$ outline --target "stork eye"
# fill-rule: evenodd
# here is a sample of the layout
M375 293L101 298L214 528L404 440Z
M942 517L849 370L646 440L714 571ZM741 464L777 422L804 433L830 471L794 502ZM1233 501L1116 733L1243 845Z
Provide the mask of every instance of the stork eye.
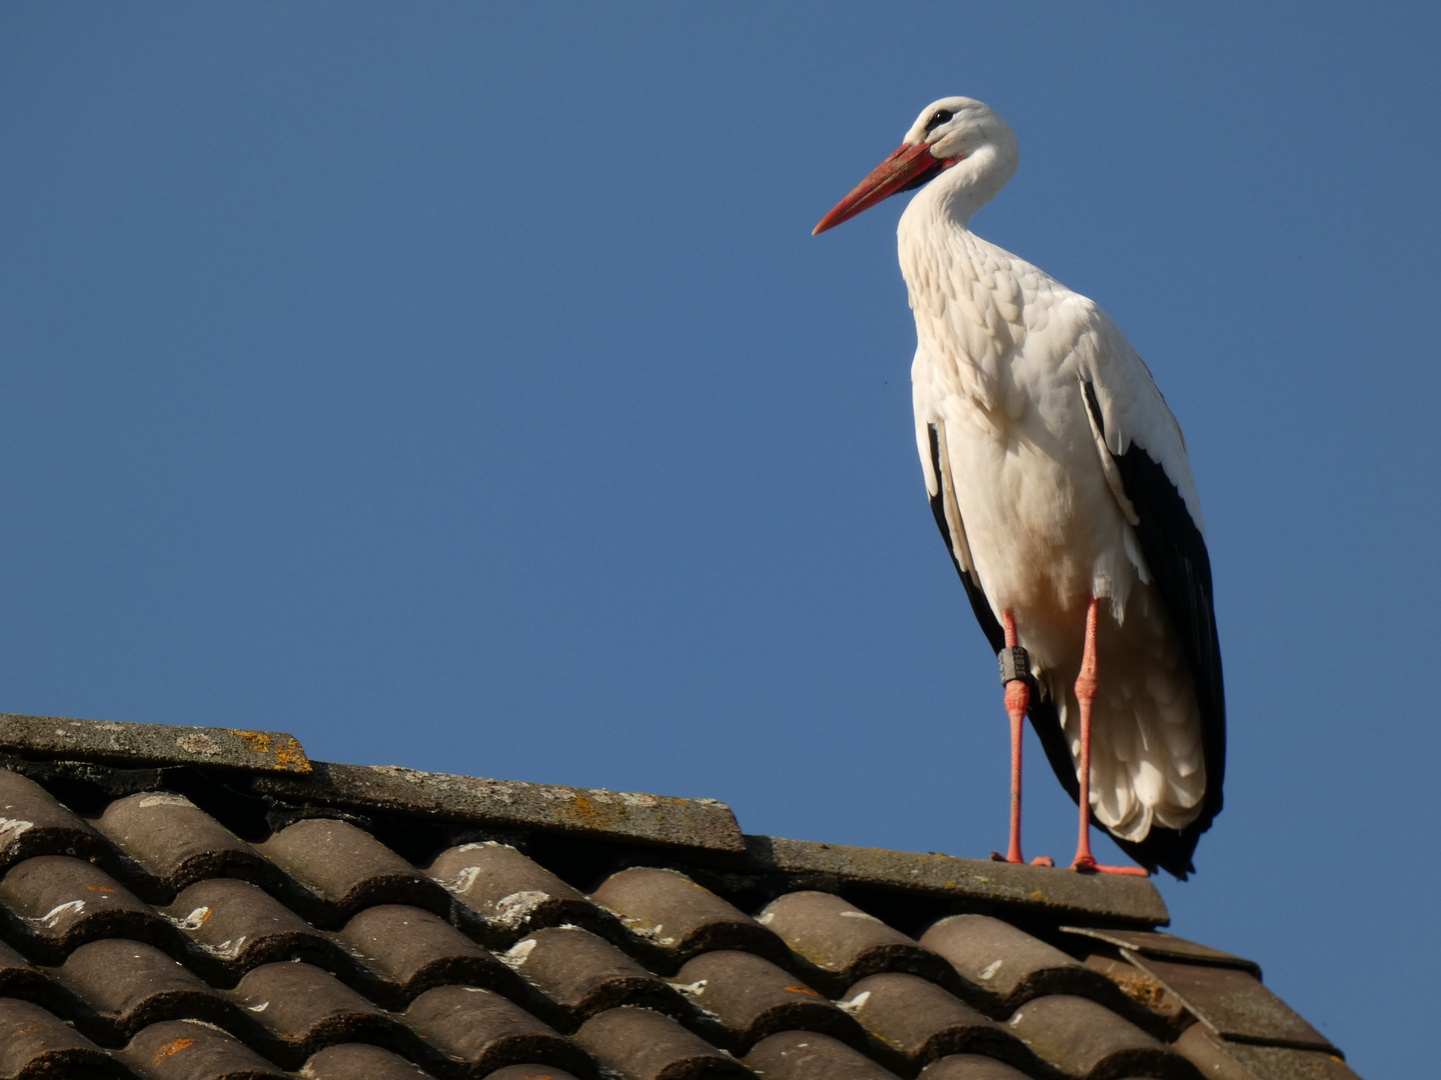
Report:
M952 111L942 109L935 112L928 121L925 130L928 135L936 126L945 123L952 119L954 115Z

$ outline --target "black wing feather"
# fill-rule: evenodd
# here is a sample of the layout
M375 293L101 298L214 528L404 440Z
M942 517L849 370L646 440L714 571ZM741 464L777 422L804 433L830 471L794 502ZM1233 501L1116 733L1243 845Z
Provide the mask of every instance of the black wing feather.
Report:
M1140 519L1134 528L1143 554L1166 611L1182 641L1193 678L1202 722L1206 785L1201 812L1195 821L1179 830L1153 826L1144 841L1132 842L1116 838L1123 850L1149 870L1159 866L1183 881L1194 869L1192 858L1199 839L1222 809L1225 765L1226 727L1222 665L1214 612L1211 566L1205 542L1180 493L1160 464L1134 443L1121 455L1113 455L1125 493ZM1093 385L1087 381L1082 387L1087 409L1104 440L1105 427ZM1070 789L1075 787L1074 768L1066 755Z
M945 512L945 482L940 454L939 435L937 424L928 424L929 447L935 475L937 479L937 493L929 497L933 515L940 530L955 568L962 582L975 615L983 632L994 651L999 653L1005 644L1004 630L992 611L988 600L973 576L962 567L957 551L956 539L951 535Z

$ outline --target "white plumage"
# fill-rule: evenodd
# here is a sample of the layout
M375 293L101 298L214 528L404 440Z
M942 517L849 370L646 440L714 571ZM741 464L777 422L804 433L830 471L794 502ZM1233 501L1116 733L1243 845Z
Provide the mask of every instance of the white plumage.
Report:
M1075 795L1082 740L1077 695L1089 607L1096 600L1098 676L1091 745L1090 800L1092 813L1141 863L1185 875L1196 839L1219 810L1224 754L1224 708L1200 505L1181 432L1143 362L1105 311L1029 263L970 232L970 217L1011 179L1018 161L1015 135L987 105L953 96L926 107L897 151L816 227L821 232L897 192L924 184L900 218L899 255L919 338L912 373L917 439L928 492L983 627L998 650L1002 625L1010 615L1042 698L1029 710L1059 775Z

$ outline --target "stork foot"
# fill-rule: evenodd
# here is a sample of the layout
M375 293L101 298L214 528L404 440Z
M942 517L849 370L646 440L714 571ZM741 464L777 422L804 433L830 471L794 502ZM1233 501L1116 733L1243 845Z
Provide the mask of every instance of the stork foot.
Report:
M1149 873L1144 868L1132 866L1110 866L1097 863L1093 856L1088 855L1078 855L1071 865L1071 870L1082 873L1093 873L1110 874L1126 876L1150 877Z

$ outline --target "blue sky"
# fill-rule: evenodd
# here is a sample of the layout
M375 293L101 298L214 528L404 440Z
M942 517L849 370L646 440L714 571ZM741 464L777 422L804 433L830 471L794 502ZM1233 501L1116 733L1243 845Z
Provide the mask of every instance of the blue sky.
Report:
M900 198L819 239L810 226L899 141L922 104L954 92L988 100L1019 133L1021 172L973 226L1106 306L1147 360L1186 430L1207 516L1232 721L1226 810L1201 846L1191 883L1160 882L1179 933L1259 959L1272 986L1337 1042L1367 1078L1423 1074L1438 982L1437 673L1438 378L1438 17L1429 5L987 6L312 5L5 5L0 24L0 708L15 712L290 730L319 758L723 799L751 832L982 857L1005 840L1006 730L994 668L926 508L911 430L908 367L915 341L893 248ZM1074 812L1032 746L1026 847L1068 856Z

